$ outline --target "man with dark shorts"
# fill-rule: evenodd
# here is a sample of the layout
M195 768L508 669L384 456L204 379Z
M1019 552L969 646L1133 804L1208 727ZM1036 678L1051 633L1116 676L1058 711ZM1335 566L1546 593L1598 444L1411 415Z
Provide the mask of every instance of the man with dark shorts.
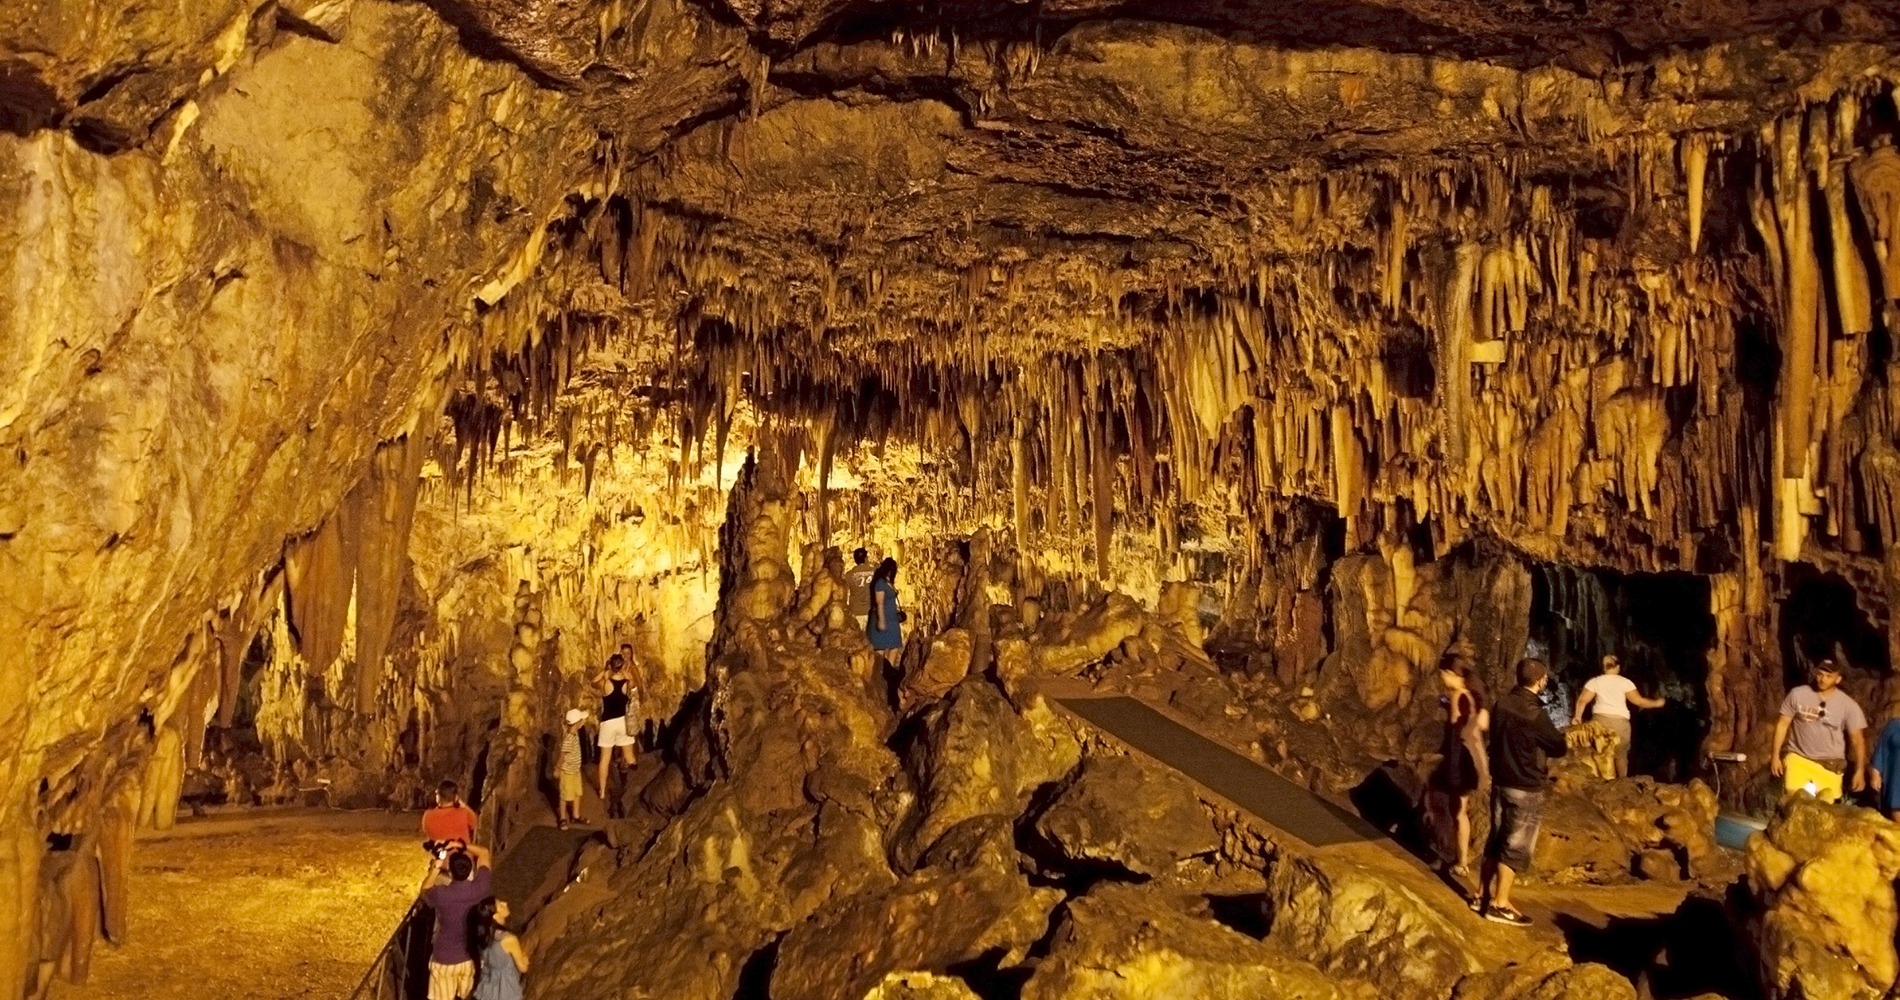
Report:
M1491 714L1492 832L1486 848L1482 878L1483 892L1476 906L1487 920L1523 927L1532 922L1511 903L1511 889L1516 876L1530 869L1548 785L1547 759L1567 754L1566 738L1553 726L1538 697L1548 684L1549 668L1540 660L1526 657L1516 665L1517 686L1497 703Z

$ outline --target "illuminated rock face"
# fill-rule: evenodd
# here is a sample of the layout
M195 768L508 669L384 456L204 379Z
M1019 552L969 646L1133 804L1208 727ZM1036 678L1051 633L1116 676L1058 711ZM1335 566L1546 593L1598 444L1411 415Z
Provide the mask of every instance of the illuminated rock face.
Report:
M780 942L794 992L953 996L942 967L1030 945L1045 899L1021 878L1008 834L1083 754L1032 696L1036 679L1087 677L1162 696L1228 741L1321 788L1344 790L1382 756L1422 762L1435 749L1437 659L1462 650L1496 689L1525 649L1570 635L1570 667L1635 635L1562 580L1688 574L1709 638L1657 678L1709 726L1676 757L1740 750L1759 769L1786 674L1839 643L1863 706L1890 704L1899 472L1888 369L1900 280L1900 155L1892 148L1896 39L1883 13L1801 0L1621 8L1403 0L1303 19L1274 4L969 4L943 23L848 0L503 2L24 0L0 12L0 641L0 1000L39 986L40 957L82 977L91 940L122 937L130 832L206 797L281 803L321 784L338 804L411 803L432 780L495 775L493 819L532 781L531 747L612 650L632 644L643 682L639 722L682 722L675 761L623 801L660 805L707 891L739 879L728 957ZM1055 997L1126 967L1168 981L1305 988L1258 977L1244 942L1136 955L1104 927L1155 902L1086 894L1034 989ZM1611 867L1618 852L1703 867L1707 797L1617 790L1570 803L1587 822L1565 868ZM865 938L837 899L896 915L967 875L969 924L998 927L994 940L895 939L848 984L824 978L824 938ZM826 545L897 558L910 647L886 679L849 618ZM660 987L729 997L741 971L679 952L640 972ZM1049 835L1143 875L1168 860L1100 843L1055 812ZM617 890L665 906L645 879L686 877L656 861L623 872ZM830 721L793 747L762 722L821 710ZM1591 970L1540 978L1537 996L1594 989ZM784 768L813 782L746 784L744 767ZM574 953L563 977L612 961ZM1157 921L1191 938L1193 915Z

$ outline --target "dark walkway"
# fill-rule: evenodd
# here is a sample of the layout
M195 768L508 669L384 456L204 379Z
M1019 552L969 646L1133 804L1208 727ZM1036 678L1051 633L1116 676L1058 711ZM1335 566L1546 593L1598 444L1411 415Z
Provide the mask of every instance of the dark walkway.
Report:
M499 898L508 901L519 910L533 893L545 882L556 866L564 866L571 862L581 846L598 832L590 828L574 828L564 831L551 826L537 826L530 829L497 863L493 878L493 892Z
M1385 838L1381 832L1353 814L1326 801L1246 757L1193 731L1132 697L1056 697L1059 705L1133 748L1174 769L1270 825L1316 847Z

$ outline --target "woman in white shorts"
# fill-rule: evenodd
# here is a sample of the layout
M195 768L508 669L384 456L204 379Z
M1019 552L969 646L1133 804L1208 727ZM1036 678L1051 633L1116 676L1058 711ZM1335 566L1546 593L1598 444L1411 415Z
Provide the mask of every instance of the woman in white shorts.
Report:
M630 768L635 764L635 739L628 727L628 713L638 688L626 670L626 661L622 655L615 654L609 658L606 672L601 678L599 689L602 699L597 745L601 750L598 765L598 791L604 804L607 800L607 786L611 760L617 747L624 763Z

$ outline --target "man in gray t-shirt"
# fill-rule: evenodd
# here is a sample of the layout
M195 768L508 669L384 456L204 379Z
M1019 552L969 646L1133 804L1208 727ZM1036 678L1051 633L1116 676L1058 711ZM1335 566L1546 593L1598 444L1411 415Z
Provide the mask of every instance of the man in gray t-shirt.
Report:
M1837 801L1842 793L1842 775L1848 768L1848 747L1852 747L1851 791L1860 792L1866 787L1868 758L1865 715L1859 705L1838 687L1842 673L1832 660L1822 660L1812 670L1812 685L1797 686L1787 694L1780 708L1770 764L1772 773L1782 778L1788 794L1805 789L1823 801Z

